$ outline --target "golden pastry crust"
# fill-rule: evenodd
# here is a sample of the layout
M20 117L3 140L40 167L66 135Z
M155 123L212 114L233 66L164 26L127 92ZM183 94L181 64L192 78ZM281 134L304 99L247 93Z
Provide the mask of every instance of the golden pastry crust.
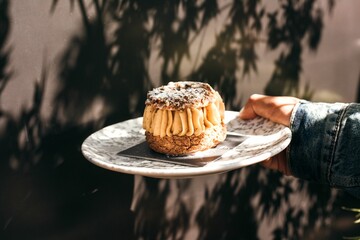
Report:
M157 152L169 155L182 155L192 153L209 149L217 145L221 142L225 140L226 136L226 128L224 124L221 124L208 129L198 136L194 135L188 136L177 136L175 135L171 137L167 136L164 137L156 136L146 130L145 136L150 148Z

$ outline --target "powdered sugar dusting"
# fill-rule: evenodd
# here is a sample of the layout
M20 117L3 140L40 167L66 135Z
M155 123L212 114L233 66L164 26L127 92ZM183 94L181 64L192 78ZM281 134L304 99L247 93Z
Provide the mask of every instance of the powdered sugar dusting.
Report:
M211 102L215 101L215 91L209 84L200 82L184 81L178 82L169 82L168 85L162 86L149 91L147 97L146 104L155 104L159 108L172 109L176 110L180 109L184 109L189 107L193 107L197 108L206 106Z

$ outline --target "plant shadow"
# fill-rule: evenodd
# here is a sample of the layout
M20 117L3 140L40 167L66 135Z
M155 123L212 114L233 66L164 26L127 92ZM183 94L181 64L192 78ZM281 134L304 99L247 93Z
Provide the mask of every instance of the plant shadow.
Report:
M57 89L51 101L52 107L48 120L43 117L45 88L49 81L49 68L44 60L41 76L35 81L31 106L19 109L19 115L15 116L0 108L0 237L16 239L30 238L39 239L258 239L264 238L283 239L296 239L308 236L319 227L329 226L332 210L347 197L337 191L320 185L287 177L256 165L221 174L189 179L157 179L121 174L100 168L86 161L81 153L81 144L87 136L105 126L142 115L146 94L153 86L184 79L208 82L222 94L228 110L240 109L242 93L237 90L237 85L244 77L257 72L258 55L255 48L262 42L261 37L266 34L266 44L271 51L280 51L274 63L274 70L264 91L270 95L298 94L303 49L316 50L319 45L323 28L323 10L312 1L301 1L296 6L293 1L285 1L275 10L269 10L259 1L205 1L198 3L183 0L175 1L120 0L100 1L70 1L82 17L81 30L74 35L64 51L58 67ZM0 29L0 98L11 78L9 58L11 52L5 46L10 26L9 1L3 0L0 4ZM203 45L205 33L220 16L226 15L226 23L219 23L219 30L214 39L214 43L203 54L194 44ZM150 70L154 54L158 62L158 79L152 80ZM191 64L190 70L183 74L181 70L185 61ZM56 11L60 1L53 0L52 12ZM312 97L310 91L304 94L305 99Z

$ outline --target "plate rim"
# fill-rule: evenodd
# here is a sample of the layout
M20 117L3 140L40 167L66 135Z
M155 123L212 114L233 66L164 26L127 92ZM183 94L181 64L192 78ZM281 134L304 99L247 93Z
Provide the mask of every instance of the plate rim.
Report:
M86 137L81 146L81 151L83 155L88 161L97 166L109 170L127 174L158 178L190 178L207 175L224 173L233 170L252 165L268 159L270 157L275 155L285 149L290 143L292 135L290 128L282 125L282 129L276 133L285 139L274 145L276 147L276 151L271 152L267 151L250 158L238 162L238 164L234 164L236 159L231 160L225 164L219 164L215 161L211 162L204 166L198 167L171 168L167 169L161 168L154 169L146 167L130 166L125 166L119 165L110 161L102 161L100 155L98 160L90 156L87 151L87 143L96 135L101 133L107 129L113 128L115 125L122 124L129 121L136 121L141 122L142 117L137 117L106 126L94 132L87 137ZM239 115L239 111L225 111L226 124L227 123ZM123 158L125 157L117 155L116 158ZM227 152L233 151L231 150Z

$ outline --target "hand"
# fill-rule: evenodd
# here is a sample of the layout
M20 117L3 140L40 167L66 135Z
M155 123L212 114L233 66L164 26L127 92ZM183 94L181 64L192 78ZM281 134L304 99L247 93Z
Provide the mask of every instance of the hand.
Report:
M250 97L245 105L241 110L239 116L243 119L247 120L260 116L269 119L269 120L277 123L282 124L288 127L290 126L290 118L295 105L301 100L293 97L275 97L255 94ZM291 175L286 157L286 152L285 150L280 153L272 157L267 160L262 162L262 165L268 168L272 169L277 170L287 175Z

